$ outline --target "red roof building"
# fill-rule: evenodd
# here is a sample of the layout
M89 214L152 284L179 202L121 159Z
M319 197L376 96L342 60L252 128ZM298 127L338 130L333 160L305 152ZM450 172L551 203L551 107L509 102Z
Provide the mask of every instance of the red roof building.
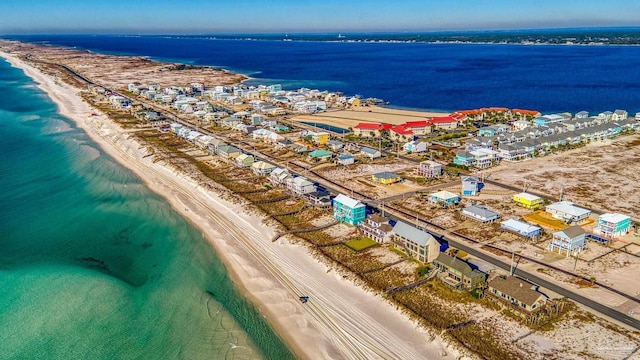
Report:
M386 130L390 128L390 125L386 124L374 123L358 123L353 129L355 135L370 136L380 136L382 130Z
M431 132L431 128L432 124L428 121L426 120L422 120L420 121L411 121L400 125L413 132L414 135L425 135Z
M434 124L437 129L453 129L457 128L457 120L455 119L451 116L448 116L444 117L435 117L431 119L430 118L430 122Z

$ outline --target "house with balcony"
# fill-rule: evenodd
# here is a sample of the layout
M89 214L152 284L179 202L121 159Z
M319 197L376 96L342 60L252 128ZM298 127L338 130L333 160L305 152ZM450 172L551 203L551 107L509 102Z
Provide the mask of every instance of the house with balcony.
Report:
M631 218L626 215L615 213L606 213L608 214L603 214L598 217L597 226L594 230L594 234L602 235L611 238L615 238L624 236L629 233L631 226Z
M317 161L321 161L330 160L333 155L331 152L325 150L320 149L316 150L315 150L308 153L308 158L311 160Z
M434 161L427 160L421 162L418 166L415 173L419 176L423 176L426 178L432 178L441 176L443 172L442 165Z
M322 190L319 190L305 194L305 198L307 202L312 206L316 208L323 209L327 209L331 208L332 204L329 192Z
M536 210L540 208L544 205L544 199L538 196L529 193L523 192L524 193L515 194L513 197L513 201L519 205L525 208L529 209Z
M563 230L555 232L547 248L550 251L556 251L560 254L566 254L567 257L571 256L575 256L586 248L586 233L579 225L575 225Z
M365 221L359 224L358 227L361 233L365 236L381 244L385 243L390 241L392 234L393 227L389 223L389 219L378 214L371 214L366 217Z
M233 146L229 145L222 145L224 146L219 146L217 150L217 155L222 159L226 161L231 161L237 157L238 156L242 154L241 150Z
M301 176L295 177L288 177L285 181L285 186L288 191L294 195L300 196L317 191L317 188L315 184L307 179Z
M455 154L455 158L453 159L453 163L457 165L470 167L474 165L475 161L475 156L468 151L466 150L458 150Z
M362 156L370 159L371 160L378 158L382 156L381 152L378 150L366 147L361 147L360 152Z
M461 192L463 196L474 196L478 195L482 187L482 184L478 178L474 176L461 176Z
M549 299L546 295L538 291L538 287L522 279L512 276L498 276L488 281L485 293L489 298L513 310L515 310L526 316L533 314L545 308Z
M451 256L445 253L440 252L433 261L433 265L439 270L437 277L442 283L457 291L470 290L477 288L484 284L486 279L486 274L473 267L468 263L456 257Z
M284 185L286 180L292 176L288 170L284 168L278 168L280 167L273 169L269 175L269 180L273 186L277 186L281 184Z
M457 128L458 123L456 119L450 116L447 116L443 117L435 117L430 119L429 121L433 124L436 129L443 130L453 130Z
M357 225L364 221L366 216L366 207L363 203L344 194L340 194L333 199L333 215L336 220L352 225Z
M238 167L250 167L254 162L254 158L252 155L244 154L239 154L234 160L235 165Z
M341 165L349 165L354 163L355 161L354 157L352 154L348 153L346 153L339 155L336 159L336 163L340 164Z
M414 135L419 136L423 136L428 134L431 133L431 128L432 124L430 122L425 120L420 120L422 121L412 121L406 122L402 125L407 129L411 131Z
M430 234L402 221L398 221L393 228L393 232L391 240L394 245L409 256L423 263L430 263L434 261L440 252L440 243Z

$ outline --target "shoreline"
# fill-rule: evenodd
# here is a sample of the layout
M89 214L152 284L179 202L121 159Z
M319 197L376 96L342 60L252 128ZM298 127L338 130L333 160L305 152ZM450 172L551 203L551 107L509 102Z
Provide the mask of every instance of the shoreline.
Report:
M87 114L97 112L76 95L79 90L66 84L61 85L55 80L9 54L0 52L0 56L4 58L13 66L20 69L38 85L56 105L60 114L71 120L91 138L104 152L135 173L149 189L168 201L177 212L203 233L204 238L215 250L240 294L244 294L258 311L266 317L268 323L295 355L303 359L332 358L450 358L445 353L457 358L460 354L436 335L430 343L428 334L386 300L338 274L335 269L314 258L307 247L281 240L275 243L269 241L275 229L262 225L265 217L249 211L237 211L246 205L231 203L218 197L214 192L206 190L185 174L144 157L146 150L128 136L119 126L103 115L92 117ZM301 304L297 297L304 293L312 297L308 304Z

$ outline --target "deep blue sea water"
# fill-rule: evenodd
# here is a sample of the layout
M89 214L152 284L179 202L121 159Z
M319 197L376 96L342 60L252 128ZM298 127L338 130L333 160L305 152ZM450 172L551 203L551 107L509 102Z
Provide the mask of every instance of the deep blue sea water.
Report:
M640 46L575 46L398 43L291 42L258 40L226 40L202 38L125 36L49 35L13 37L18 40L42 42L116 54L144 55L157 59L204 65L215 65L246 74L256 79L250 83L282 83L286 88L305 87L324 89L369 97L378 97L390 102L392 106L449 111L493 106L532 109L547 113L562 111L575 112L585 110L595 113L608 110L625 109L631 114L640 111Z
M54 104L20 71L0 60L0 206L0 359L291 359L292 355L259 314L234 288L222 264L200 233L182 218L161 198L149 191L139 179L102 152L88 137L69 120L57 114Z

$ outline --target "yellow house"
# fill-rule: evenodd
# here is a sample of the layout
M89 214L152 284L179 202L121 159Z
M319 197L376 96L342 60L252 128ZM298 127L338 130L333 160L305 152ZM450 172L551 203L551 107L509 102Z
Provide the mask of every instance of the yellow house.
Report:
M328 133L324 132L316 132L318 133L313 133L312 136L313 142L320 145L325 145L329 139L330 137L330 135Z
M521 206L529 209L536 210L542 207L544 200L538 196L523 192L524 193L517 194L513 196L513 200Z
M403 179L398 175L396 174L391 172L385 171L386 172L377 173L372 175L372 181L374 182L378 182L382 184L392 184L400 181Z

